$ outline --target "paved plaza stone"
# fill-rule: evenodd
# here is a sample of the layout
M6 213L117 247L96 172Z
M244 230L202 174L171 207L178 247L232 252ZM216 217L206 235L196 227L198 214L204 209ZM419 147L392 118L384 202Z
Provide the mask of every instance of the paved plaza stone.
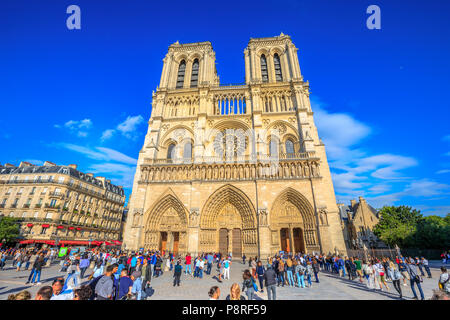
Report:
M313 282L312 288L305 288L277 287L277 299L294 300L386 300L398 299L398 295L391 282L388 282L390 292L369 289L357 280L351 281L347 277L343 278L324 272L319 272L320 284ZM224 300L229 293L230 285L235 282L242 286L242 272L248 268L248 264L243 265L241 261L234 261L231 266L230 279L219 283L217 279L217 272L214 264L211 275L204 274L203 279L194 278L189 275L181 275L181 287L173 287L173 272L165 272L162 276L152 279L151 294L148 300L208 300L208 292L211 286L217 285L221 291L220 300ZM38 286L32 286L25 283L31 270L17 272L11 266L10 259L5 269L0 272L0 300L6 300L9 294L17 293L23 290L31 291L33 298L41 286L48 285L58 276L66 276L66 272L60 272L60 266L56 263L42 270L41 280L42 284ZM437 283L440 272L441 262L430 262L433 278L429 279L425 277L422 286L426 300L433 295L432 289L437 289ZM402 290L406 299L411 299L413 296L407 280L408 286L402 286ZM256 293L256 300L267 300L267 291ZM90 275L93 271L89 269L85 275Z

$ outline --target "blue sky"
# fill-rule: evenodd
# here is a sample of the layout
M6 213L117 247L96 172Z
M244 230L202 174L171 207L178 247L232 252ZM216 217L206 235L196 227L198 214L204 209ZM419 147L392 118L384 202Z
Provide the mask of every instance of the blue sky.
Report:
M40 165L46 160L61 164L76 163L82 171L109 177L115 183L124 185L129 196L138 153L142 145L151 111L151 94L159 83L163 59L169 45L177 40L181 43L211 41L216 54L217 68L222 84L244 82L244 64L243 51L251 37L265 37L288 33L298 48L300 65L304 78L310 82L315 120L326 146L338 200L346 202L362 194L374 206L407 204L416 207L426 214L446 214L450 211L450 129L448 124L450 112L450 34L450 1L257 1L198 1L193 5L178 1L164 2L136 0L97 1L26 1L2 1L0 13L0 147L0 162L17 164L24 159ZM381 30L367 30L366 25L366 7L376 3L381 9ZM66 26L66 7L76 3L81 9L81 30L68 30Z

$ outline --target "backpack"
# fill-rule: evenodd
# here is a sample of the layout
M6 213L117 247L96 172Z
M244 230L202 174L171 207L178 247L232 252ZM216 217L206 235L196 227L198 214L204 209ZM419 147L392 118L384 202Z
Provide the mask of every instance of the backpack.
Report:
M89 282L89 284L88 284L92 291L92 294L89 300L94 300L96 296L95 292L95 288L98 282L104 275L101 275L97 277Z

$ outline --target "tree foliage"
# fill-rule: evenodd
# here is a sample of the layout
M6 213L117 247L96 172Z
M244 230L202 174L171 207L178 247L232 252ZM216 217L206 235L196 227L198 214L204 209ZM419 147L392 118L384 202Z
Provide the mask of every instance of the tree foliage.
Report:
M450 245L450 213L445 217L436 216L434 215L425 217L417 210L407 206L384 206L379 212L381 217L379 222L374 228L374 232L380 240L391 246L397 245L402 248L442 249L447 249Z
M16 219L9 217L0 217L0 241L1 243L4 239L6 243L10 243L16 240L19 235L20 225L16 220Z

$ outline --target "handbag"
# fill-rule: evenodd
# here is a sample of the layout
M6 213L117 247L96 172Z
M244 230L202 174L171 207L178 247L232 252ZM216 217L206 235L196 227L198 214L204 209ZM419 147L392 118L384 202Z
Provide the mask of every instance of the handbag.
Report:
M255 292L258 292L258 288L256 284L256 283L252 277L251 281L252 281L253 288Z

